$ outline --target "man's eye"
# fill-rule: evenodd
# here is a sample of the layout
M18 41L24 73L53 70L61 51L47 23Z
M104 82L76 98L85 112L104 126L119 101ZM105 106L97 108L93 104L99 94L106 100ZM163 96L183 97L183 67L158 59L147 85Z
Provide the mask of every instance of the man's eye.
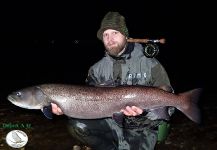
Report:
M103 37L107 37L109 35L107 34L103 34Z

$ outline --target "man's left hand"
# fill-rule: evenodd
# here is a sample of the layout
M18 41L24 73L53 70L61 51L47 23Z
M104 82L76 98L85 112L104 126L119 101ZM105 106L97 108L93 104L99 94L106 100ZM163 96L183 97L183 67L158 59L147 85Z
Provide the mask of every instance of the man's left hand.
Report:
M125 109L121 109L121 113L122 111L124 115L129 116L137 116L142 114L143 112L144 111L140 108L135 106L131 106L130 108L130 106L126 106L126 108Z

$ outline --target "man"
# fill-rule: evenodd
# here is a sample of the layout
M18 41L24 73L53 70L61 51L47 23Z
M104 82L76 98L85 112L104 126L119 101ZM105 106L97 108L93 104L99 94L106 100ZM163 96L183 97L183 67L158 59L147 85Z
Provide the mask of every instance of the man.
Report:
M135 43L128 43L127 40L129 36L124 17L117 12L108 12L104 17L101 23L101 26L97 33L97 37L102 41L106 49L105 56L101 60L90 67L86 81L89 85L96 86L111 86L115 88L115 86L128 86L139 85L159 87L172 93L172 88L167 74L162 65L154 58L147 58L143 53L143 48L141 44ZM99 150L153 150L157 141L158 127L163 121L165 116L171 115L168 111L168 107L151 110L144 110L141 108L134 106L128 106L120 110L124 115L123 122L117 124L113 118L92 120L73 119L71 118L69 122L69 128L72 135L80 141L94 149ZM57 106L53 104L53 112L56 114L63 114Z

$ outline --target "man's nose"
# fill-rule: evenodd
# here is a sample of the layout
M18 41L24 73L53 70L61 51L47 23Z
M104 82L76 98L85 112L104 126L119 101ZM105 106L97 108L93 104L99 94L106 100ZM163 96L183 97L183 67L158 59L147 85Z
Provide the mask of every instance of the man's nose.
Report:
M107 39L109 42L113 40L113 36L111 35L109 35L108 34Z

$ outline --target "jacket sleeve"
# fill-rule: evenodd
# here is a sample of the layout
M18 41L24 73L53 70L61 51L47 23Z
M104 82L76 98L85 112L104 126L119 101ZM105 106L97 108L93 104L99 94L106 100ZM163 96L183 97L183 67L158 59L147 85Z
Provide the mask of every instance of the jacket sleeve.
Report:
M164 90L169 92L173 92L173 89L170 83L170 81L167 73L163 66L159 63L157 64L153 67L151 71L153 84L154 87L158 87L163 89Z
M86 80L85 79L86 84L90 85L95 86L99 84L97 78L94 74L94 72L91 66L89 70L88 69L88 74Z

